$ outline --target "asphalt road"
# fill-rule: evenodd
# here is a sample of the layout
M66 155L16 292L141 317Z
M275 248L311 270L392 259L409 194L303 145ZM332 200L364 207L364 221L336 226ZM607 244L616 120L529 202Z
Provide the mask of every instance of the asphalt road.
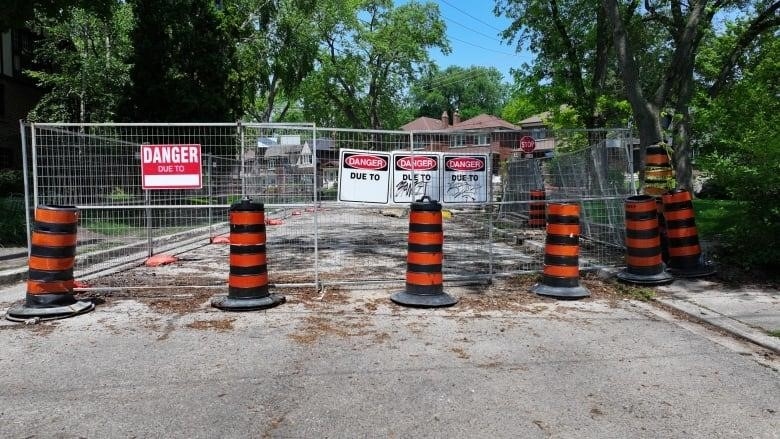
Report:
M209 307L210 292L180 290L175 295L134 297L129 294L111 296L92 313L32 326L0 322L0 436L7 438L69 437L102 438L232 438L255 437L306 438L409 438L432 437L469 438L699 438L780 438L780 376L777 358L707 329L652 311L652 306L623 300L555 301L536 297L501 283L488 289L450 289L462 301L450 309L423 310L398 307L387 300L392 290L326 290L324 295L305 290L283 290L288 302L265 312L227 313Z

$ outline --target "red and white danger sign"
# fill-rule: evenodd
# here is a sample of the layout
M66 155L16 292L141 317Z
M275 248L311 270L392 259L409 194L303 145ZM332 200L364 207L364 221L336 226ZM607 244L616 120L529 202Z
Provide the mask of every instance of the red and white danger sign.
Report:
M142 185L143 189L198 189L202 187L201 144L173 144L171 145L141 145L141 154Z

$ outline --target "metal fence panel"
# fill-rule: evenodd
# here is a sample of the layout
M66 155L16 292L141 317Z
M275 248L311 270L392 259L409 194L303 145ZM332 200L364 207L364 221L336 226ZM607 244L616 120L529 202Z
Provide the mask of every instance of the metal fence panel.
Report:
M404 282L408 206L382 206L336 202L340 148L383 152L488 154L490 185L488 203L445 205L444 275L446 279L469 279L541 270L544 250L544 228L528 227L529 191L543 187L548 201L575 202L581 204L582 266L613 266L622 264L623 198L632 193L634 186L627 132L616 130L551 132L537 141L539 148L531 157L519 149L519 137L541 133L507 130L431 131L419 133L315 127L311 124L34 124L30 126L33 204L77 205L81 212L76 273L83 275L121 266L138 265L151 255L215 244L228 233L228 206L246 196L266 205L268 266L272 283L306 284L383 281ZM201 144L203 185L201 189L142 190L139 147L144 144ZM225 258L227 249L215 251L216 258Z

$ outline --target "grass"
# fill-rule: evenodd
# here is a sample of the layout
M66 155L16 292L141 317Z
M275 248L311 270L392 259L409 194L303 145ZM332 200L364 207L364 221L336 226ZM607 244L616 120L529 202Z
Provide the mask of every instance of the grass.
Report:
M768 335L775 337L780 337L780 329L776 330L770 331L768 331Z
M0 218L0 245L6 245L10 246L21 245L25 245L27 241L26 219L24 205L24 198L20 197L0 197L0 210L4 213Z
M612 285L617 293L632 300L644 301L645 302L653 300L656 294L654 290L650 288L624 284L617 282L613 282Z
M743 222L744 216L748 214L746 206L743 204L733 200L721 200L697 199L693 201L697 231L699 235L706 238L716 236L731 228L740 226Z
M85 228L94 232L109 236L116 236L127 235L131 227L125 223L108 221L90 220L84 223Z

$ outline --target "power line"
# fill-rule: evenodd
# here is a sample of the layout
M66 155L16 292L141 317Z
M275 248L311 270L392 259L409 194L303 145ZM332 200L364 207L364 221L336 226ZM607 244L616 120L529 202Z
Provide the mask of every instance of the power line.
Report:
M464 11L456 6L445 0L438 0L441 2L447 5L469 17L499 32L503 32L502 30L497 28L490 24L485 22L478 18L465 11Z
M450 35L447 37L460 42L480 49L485 50L504 55L511 56L518 56L518 54L516 53L512 53L500 51L494 49L488 48L472 43L468 41L457 38Z
M457 21L445 16L442 16L446 21L451 22L464 28L471 32L484 36L491 39L492 40L496 40L496 35L493 35L493 36L480 32L476 30L471 26L465 25Z

